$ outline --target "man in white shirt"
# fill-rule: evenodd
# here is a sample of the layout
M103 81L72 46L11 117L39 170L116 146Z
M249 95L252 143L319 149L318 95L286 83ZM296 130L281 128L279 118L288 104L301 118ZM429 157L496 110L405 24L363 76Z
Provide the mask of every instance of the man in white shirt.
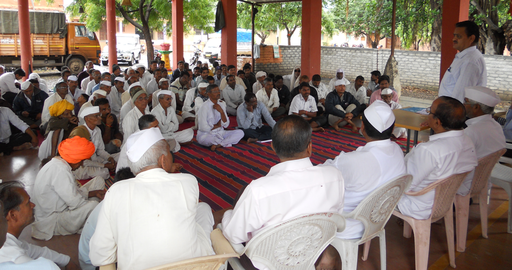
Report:
M152 98L152 94L159 89L159 82L162 77L161 75L162 73L160 69L156 69L158 70L155 70L153 76L149 82L148 83L146 88L145 88L150 97L151 98ZM158 104L154 104L153 107L154 107Z
M299 94L295 96L291 102L289 110L289 115L298 115L302 117L309 122L314 132L322 132L326 131L321 127L326 123L325 116L317 116L318 111L315 99L310 95L310 85L306 82L302 82L299 86Z
M78 98L84 93L78 87L78 79L75 75L71 75L67 77L68 81L68 94L72 97L73 97L74 102L77 103Z
M181 110L182 108L186 93L189 88L187 86L190 80L193 80L188 72L182 72L179 78L173 82L172 82L170 86L170 90L174 92L176 95L177 110Z
M255 94L260 90L264 88L264 82L267 76L266 72L262 71L258 71L255 76L257 81L254 84L253 82L252 89L253 93Z
M139 78L140 78L139 81L143 87L147 87L147 85L149 82L153 77L153 76L150 72L146 70L146 67L142 64L138 64L136 65L135 65L137 72L138 70Z
M39 141L37 137L30 127L17 116L10 109L6 107L0 107L0 153L7 155L11 154L12 151L15 151L29 149L37 146ZM11 131L10 124L11 124L23 132L19 133L13 135Z
M178 132L179 124L174 108L171 106L174 92L167 90L161 90L158 94L158 98L159 104L150 112L155 116L159 123L159 127L165 139L174 141L170 145L175 146L170 150L174 153L180 151L180 143L191 143L194 133L193 129L189 128Z
M332 79L331 79L329 83L328 88L329 91L333 91L335 88L335 84L337 80L341 80L345 79L344 72L345 71L341 68L339 68L336 72L336 76Z
M347 88L347 92L353 95L360 104L360 111L364 111L366 107L367 99L367 90L363 85L365 81L364 77L360 76L357 76L355 80L354 84L350 84Z
M130 135L139 130L138 125L138 119L144 115L150 113L148 106L148 96L144 89L139 86L135 86L130 89L130 94L132 97L132 101L134 106L126 115L122 121L123 137L127 139ZM123 144L127 141L125 140Z
M379 101L374 103L363 112L362 117L361 132L367 144L358 148L355 151L346 153L342 152L333 160L328 160L323 164L334 166L343 174L345 189L344 212L348 213L354 210L359 204L363 200L372 192L379 187L391 180L406 173L403 152L398 145L390 140L394 126L395 121L395 117L389 106L383 102ZM343 239L349 239L360 238L364 232L364 226L361 222L351 219L346 219L346 229L336 236Z
M111 113L116 116L119 121L120 117L120 112L122 105L122 98L121 100L122 95L125 91L124 89L125 79L122 77L116 77L114 80L114 86L111 87L111 91L109 95L110 99L109 98L109 102L111 109Z
M291 115L285 117L276 124L272 132L272 147L280 159L280 163L272 167L267 175L251 182L245 189L233 209L225 211L222 219L223 235L233 244L241 244L247 242L263 228L279 224L290 219L303 215L325 212L343 213L344 181L342 174L336 168L329 166L313 166L310 160L312 152L311 127L302 117ZM254 263L256 268L263 269L265 265Z
M321 107L323 111L324 109L325 111L325 101L326 97L330 91L328 90L326 85L325 84L321 82L322 78L319 74L315 74L310 82L310 86L315 88L317 92L318 98L318 102L317 107Z
M93 74L94 68L91 68L86 71L88 74L88 76L82 80L81 85L80 83L80 88L85 94L85 92L87 89L88 84L92 79L93 81Z
M237 76L236 75L237 71L236 66L232 65L229 65L227 68L228 74L235 76L236 83L244 88L244 92L247 88L247 87L243 81L242 79ZM219 87L221 91L221 93L226 86L227 86L227 81L225 76L221 81L221 82Z
M405 160L407 169L407 173L413 175L413 180L408 191L419 191L432 183L455 174L459 174L473 170L477 164L477 160L474 145L470 138L464 134L463 127L466 116L464 106L458 100L451 97L443 96L433 101L432 105L429 110L427 121L428 126L434 131L434 135L430 136L429 141L417 145L406 155ZM435 192L436 191L432 190L425 194L420 196L415 196L403 195L398 204L398 207L401 213L416 219L427 219L431 214Z
M199 144L209 147L213 151L221 147L230 147L234 144L236 144L243 138L244 134L242 130L232 130L228 131L224 129L229 126L230 121L226 111L226 103L220 99L221 94L218 85L209 85L206 89L206 95L208 95L209 99L201 105L197 115L198 127L197 137L196 138Z
M266 78L264 81L264 88L259 90L256 94L257 100L263 103L266 107L269 113L275 118L282 115L286 114L286 108L280 107L280 103L279 96L277 90L273 86L273 80L270 78Z
M469 21L457 22L455 26L453 41L453 48L459 51L456 55L450 67L445 73L439 87L439 96L449 96L459 100L462 104L464 101L464 89L469 86L486 86L487 82L487 73L485 61L481 53L476 47L479 41L480 31L479 27L475 22Z
M62 81L63 82L58 82L55 87L56 91L57 92L51 95L46 99L45 98L41 119L41 125L40 129L42 130L46 130L46 125L49 120L51 116L50 117L49 107L57 102L61 100L66 99L69 103L74 104L74 102L73 97L68 94L68 84Z
M81 90L85 91L86 94L91 95L92 93L93 88L100 83L101 79L101 72L98 70L92 70L92 80L87 84L87 88L85 90L83 89Z
M494 91L488 88L480 86L473 86L465 88L465 100L464 104L466 111L466 116L470 119L466 120L467 127L463 133L470 138L474 145L477 159L482 158L490 154L500 150L506 148L506 140L501 126L493 119L492 115L495 107L501 100ZM457 194L465 196L469 193L475 171L471 171L466 178L458 190Z
M22 264L42 257L52 261L61 267L66 267L70 270L74 265L69 256L56 252L46 247L42 247L30 244L24 241L18 239L24 228L34 222L34 216L33 209L35 205L30 201L30 197L24 188L23 183L16 181L11 181L0 184L0 200L7 207L0 214L5 216L8 225L7 234L7 239L4 245L0 249L0 265L4 262L12 262L16 264Z
M237 122L239 129L243 130L244 134L244 137L247 141L249 143L257 141L265 141L271 139L271 135L272 129L276 123L268 111L263 103L258 101L254 93L250 92L245 95L244 100L245 102L238 107L237 118ZM268 125L263 125L262 118L264 118Z
M208 98L206 95L206 87L209 85L206 83L201 83L195 88L189 89L186 94L185 99L182 110L182 114L183 116L187 116L187 121L195 121L196 119L196 113L198 112L198 108L194 108L196 107L196 99L198 99L202 101L203 102L207 100ZM193 118L194 119L190 119L188 118Z
M96 90L89 98L89 101L88 101L81 106L80 109L78 113L79 121L79 125L84 125L85 123L84 119L81 117L80 116L85 109L93 106L97 99L105 98L108 99L108 94L105 90L101 89L100 90ZM104 83L106 84L111 82L103 81L100 83ZM110 87L107 88L110 89Z
M234 76L230 74L226 77L227 81L227 85L222 92L223 98L227 105L226 109L228 114L236 116L237 114L237 109L239 105L243 103L245 94L245 92L241 85L236 84L236 80Z
M118 269L145 269L177 261L214 254L209 237L212 230L214 222L210 207L205 203L199 203L199 190L196 178L189 174L177 173L169 174L172 170L173 158L168 144L164 139L158 128L152 128L137 133L126 141L130 169L137 176L129 180L118 182L110 188L108 194L102 204L95 232L90 242L90 258L93 265L100 266L117 262Z
M381 90L381 97L383 102L390 106L391 110L400 109L403 107L398 103L392 100L393 95L393 91L389 88L384 88L386 89ZM395 138L406 138L407 136L407 131L405 128L399 127L395 127L392 136Z
M23 69L18 69L14 72L10 72L0 75L0 89L1 97L5 100L10 104L12 104L15 97L20 91L19 86L17 88L16 84L16 80L20 80L27 75Z
M31 199L35 206L35 221L32 227L32 237L42 240L49 240L55 235L67 235L77 233L82 227L88 215L98 203L98 199L102 200L105 193L104 188L105 181L99 177L95 177L79 189L72 171L78 169L82 164L84 160L88 159L94 154L95 150L94 144L88 140L79 136L76 136L62 141L58 147L59 156L55 157L45 165L41 169L38 173L35 182L34 187L31 191Z

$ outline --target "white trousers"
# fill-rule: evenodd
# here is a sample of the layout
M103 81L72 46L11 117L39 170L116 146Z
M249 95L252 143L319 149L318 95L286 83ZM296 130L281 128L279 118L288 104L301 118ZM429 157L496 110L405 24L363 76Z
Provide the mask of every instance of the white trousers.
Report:
M354 104L350 104L345 111L342 107L341 105L337 105L334 107L346 113L349 113L353 111L357 106ZM329 113L328 121L329 125L333 126L335 123L343 118L330 114ZM339 123L338 126L341 127L345 126L348 123L345 121L343 121Z
M221 130L223 131L212 133L208 133L199 131L196 138L199 144L206 146L216 145L220 145L224 147L229 147L233 145L238 143L244 136L244 132L241 130L229 130L231 131Z

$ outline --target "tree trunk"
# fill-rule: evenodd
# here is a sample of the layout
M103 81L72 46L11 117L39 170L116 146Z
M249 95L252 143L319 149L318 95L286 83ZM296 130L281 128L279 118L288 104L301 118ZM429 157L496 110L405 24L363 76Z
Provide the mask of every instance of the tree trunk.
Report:
M154 58L154 48L152 42L151 32L148 24L143 24L143 28L142 31L144 35L144 38L146 42L147 54L147 58L148 64L147 62L147 67L149 67L151 62Z
M289 47L291 44L291 34L288 33L287 35L288 43Z
M434 19L432 24L431 35L431 39L430 43L431 51L436 52L437 52L441 51L442 29L442 7L438 0L432 0L430 1L431 5L431 9L434 10L438 10L438 12L434 17Z

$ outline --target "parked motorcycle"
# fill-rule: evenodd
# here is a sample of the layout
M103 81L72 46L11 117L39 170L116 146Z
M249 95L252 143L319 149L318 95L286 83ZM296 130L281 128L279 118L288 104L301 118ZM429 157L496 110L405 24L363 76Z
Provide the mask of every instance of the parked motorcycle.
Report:
M195 67L196 66L198 61L199 61L199 57L201 56L202 52L197 46L193 45L193 46L195 49L194 54L191 59L190 61L190 65Z

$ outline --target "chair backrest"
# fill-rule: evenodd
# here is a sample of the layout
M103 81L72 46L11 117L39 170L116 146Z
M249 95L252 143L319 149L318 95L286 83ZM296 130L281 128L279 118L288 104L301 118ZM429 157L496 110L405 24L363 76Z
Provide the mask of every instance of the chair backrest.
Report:
M195 258L176 262L148 269L149 270L219 270L220 266L224 264L227 259L233 257L237 257L236 254L222 254L218 255L199 257Z
M392 180L376 189L371 193L362 201L359 204L349 215L343 215L347 218L352 218L360 221L365 225L365 230L360 242L365 242L371 239L382 230L391 216L393 211L401 197L412 181L413 177L412 175L406 174L407 175L402 175Z
M451 175L450 177L435 182L423 189L423 190L427 190L431 187L435 186L435 194L434 201L431 214L431 221L434 222L444 217L448 211L453 207L453 202L456 193L466 176L469 172L464 173Z
M271 270L309 270L314 268L314 263L326 247L331 243L337 232L345 230L345 219L340 215L336 213L319 213L302 216L292 219L278 225L265 228L249 241L246 247L245 254L250 258L253 263L258 262L263 264Z
M507 150L504 148L488 155L478 160L478 164L475 170L471 186L470 194L479 194L483 188L487 188L488 181L491 174L492 170L499 159Z

